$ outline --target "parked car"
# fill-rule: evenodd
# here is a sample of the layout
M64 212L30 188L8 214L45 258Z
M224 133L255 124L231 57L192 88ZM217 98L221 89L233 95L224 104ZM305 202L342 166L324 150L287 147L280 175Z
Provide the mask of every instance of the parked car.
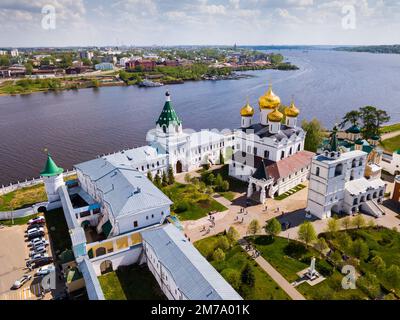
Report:
M38 237L40 238L36 238L30 241L29 245L34 246L42 245L46 245L47 246L49 244L47 240L43 237Z
M20 278L20 279L15 281L11 289L13 289L13 290L21 288L24 284L32 278L32 276L30 275L25 275Z
M49 264L53 262L53 258L51 257L45 257L32 261L34 260L27 261L26 265L28 268L35 269Z
M44 232L40 231L39 231L32 233L28 235L28 240L32 240L36 238L42 238L44 236Z
M44 276L49 274L53 272L55 272L55 268L54 264L50 264L52 265L47 265L39 268L37 272L34 274L37 276Z
M43 216L39 216L39 217L29 220L28 223L29 225L44 224L45 224L45 218Z
M33 233L40 232L44 232L44 228L43 227L39 227L35 226L35 227L29 229L29 227L26 232L28 235L28 236Z
M47 253L36 253L31 257L31 261L34 261L42 258L46 258L49 257Z
M40 247L36 247L32 250L30 252L29 256L32 257L37 254L39 254L46 253L47 251L45 246L38 246Z

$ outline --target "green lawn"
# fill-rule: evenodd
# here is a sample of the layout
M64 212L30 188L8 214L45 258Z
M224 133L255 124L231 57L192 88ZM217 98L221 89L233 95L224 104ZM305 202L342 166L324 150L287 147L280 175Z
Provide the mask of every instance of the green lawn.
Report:
M116 271L103 275L98 278L104 294L107 300L164 300L166 299L150 271L145 267L134 265L126 267L121 267Z
M33 186L20 189L4 195L0 196L0 211L7 211L16 210L32 206L34 204L41 202L47 201L47 196L43 184Z
M164 192L173 202L172 210L181 221L190 220L196 220L201 218L207 216L210 211L222 212L228 209L215 200L209 195L199 190L193 185L188 185L176 183L163 189Z
M227 191L229 192L219 192L218 194L220 195L229 201L233 202L232 201L234 200L235 196L235 194L233 192Z
M65 219L64 213L62 209L53 210L45 213L46 223L50 239L52 243L53 249L57 257L66 250L71 250L72 245L69 232L68 226Z
M4 220L0 221L0 225L8 226L19 225L26 225L30 219L36 218L36 217L40 215L41 214L35 214L25 217L13 219L15 220L13 222L10 218L10 220Z
M29 207L37 203L43 202L47 201L47 196L44 185L43 183L37 185L29 187L22 188L12 192L0 196L0 211L7 211L16 210ZM76 174L68 177L64 178L65 181L76 179L77 178Z
M219 272L224 276L229 273L234 272L240 275L244 267L249 264L255 276L255 283L253 287L246 285L242 283L238 285L231 282L228 277L227 280L238 292L245 300L288 300L290 299L286 294L273 280L268 274L263 271L261 267L237 244L225 252L225 260L221 262L213 261L210 254L217 245L220 235L207 238L199 241L195 243L196 248L207 258L216 269Z
M391 152L395 152L395 151L400 149L400 135L389 139L387 139L381 142L381 145L386 151Z
M380 130L381 133L388 133L396 131L400 131L400 123L398 123L396 124L390 125L382 127Z
M307 187L301 184L297 186L282 194L274 198L276 200L281 200L285 199L294 194Z
M297 273L309 267L312 256L317 257L316 270L322 273L325 269L331 271L323 275L327 278L324 282L312 287L307 283L302 284L296 288L308 299L315 300L326 300L357 299L365 299L366 295L358 289L354 290L344 290L341 285L343 276L337 271L330 264L324 260L318 259L318 254L313 248L307 248L301 243L278 237L272 238L268 236L259 236L249 238L261 253L264 258L279 272L290 282L298 280Z
M358 268L363 274L368 273L376 275L384 291L387 292L392 289L400 296L400 286L396 288L393 288L393 283L385 277L384 270L393 265L400 266L400 234L396 231L391 230L384 228L365 228L363 229L355 229L341 232L342 234L346 232L350 236L353 241L359 239L363 240L367 244L369 249L367 258L360 261ZM383 270L377 271L375 266L371 263L372 257L379 256L384 262L386 267ZM351 256L350 248L343 248L334 237L330 242L332 246L350 256Z

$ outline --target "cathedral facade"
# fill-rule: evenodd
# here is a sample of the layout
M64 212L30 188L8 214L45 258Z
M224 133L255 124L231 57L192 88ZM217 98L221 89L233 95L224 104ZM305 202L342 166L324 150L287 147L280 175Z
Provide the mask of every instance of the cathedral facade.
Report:
M233 147L234 153L229 168L230 176L249 183L247 197L264 204L268 197L276 197L295 187L308 179L311 161L314 154L304 150L304 145L306 133L298 124L298 117L300 113L293 100L288 107L282 105L279 97L274 94L271 85L267 92L259 98L259 122L254 122L255 114L254 108L247 103L241 110L241 128L235 131Z

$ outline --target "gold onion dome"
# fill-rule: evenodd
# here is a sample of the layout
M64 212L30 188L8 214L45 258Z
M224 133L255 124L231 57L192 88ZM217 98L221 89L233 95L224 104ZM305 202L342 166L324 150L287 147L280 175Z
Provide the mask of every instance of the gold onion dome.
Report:
M241 109L240 113L242 117L250 117L254 116L254 112L255 113L253 106L252 108L251 106L247 101L247 104Z
M299 109L296 107L294 101L292 101L290 107L286 107L284 112L286 116L291 117L298 117L300 113Z
M268 120L272 122L281 122L283 120L284 116L277 108L275 110L268 114Z
M279 96L275 95L275 94L272 90L272 86L270 85L268 90L265 94L265 95L260 97L259 102L260 109L274 109L279 107L281 103Z

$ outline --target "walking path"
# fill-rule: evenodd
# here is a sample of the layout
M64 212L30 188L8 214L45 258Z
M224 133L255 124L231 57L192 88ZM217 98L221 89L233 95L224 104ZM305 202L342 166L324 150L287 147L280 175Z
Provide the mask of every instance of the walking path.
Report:
M306 300L303 295L286 280L279 272L274 269L272 265L267 262L262 256L260 256L254 259L259 265L277 284L294 300ZM249 251L246 250L245 245L242 245L242 248L250 255L251 255Z
M386 133L381 136L381 140L383 141L400 135L400 131L394 131L392 132Z

